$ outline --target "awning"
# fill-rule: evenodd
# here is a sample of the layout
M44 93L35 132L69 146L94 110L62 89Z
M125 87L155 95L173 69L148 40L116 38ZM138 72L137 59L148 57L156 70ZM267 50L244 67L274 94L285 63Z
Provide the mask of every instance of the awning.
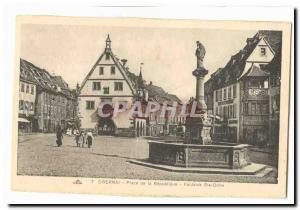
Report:
M23 118L19 117L18 120L18 122L30 123L30 121L25 118Z

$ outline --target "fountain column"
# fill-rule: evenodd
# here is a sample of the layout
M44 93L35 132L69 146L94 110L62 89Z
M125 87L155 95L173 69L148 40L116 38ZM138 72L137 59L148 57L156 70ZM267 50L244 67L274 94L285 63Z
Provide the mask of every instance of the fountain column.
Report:
M193 143L194 144L211 144L211 138L210 133L212 121L210 117L207 114L207 106L205 102L204 95L204 78L208 72L203 65L203 60L205 56L206 51L203 45L197 40L197 48L195 54L197 58L197 68L191 73L195 76L196 80L196 93L195 100L191 101L190 107L196 103L196 108L195 112L196 116L191 116L186 119L186 134L184 143L189 144Z

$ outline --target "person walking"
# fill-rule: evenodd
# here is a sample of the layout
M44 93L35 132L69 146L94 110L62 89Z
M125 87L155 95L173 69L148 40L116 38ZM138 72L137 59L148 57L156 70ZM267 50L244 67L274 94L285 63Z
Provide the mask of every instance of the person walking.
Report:
M63 131L60 125L57 126L56 136L57 140L56 141L58 147L60 147L62 145Z
M81 134L77 129L74 131L75 139L75 140L77 147L80 147L80 142Z
M87 140L88 148L90 148L92 146L93 136L92 132L87 132Z
M80 141L81 145L82 143L82 148L84 148L85 140L85 138L84 131L81 131L80 138L81 143Z

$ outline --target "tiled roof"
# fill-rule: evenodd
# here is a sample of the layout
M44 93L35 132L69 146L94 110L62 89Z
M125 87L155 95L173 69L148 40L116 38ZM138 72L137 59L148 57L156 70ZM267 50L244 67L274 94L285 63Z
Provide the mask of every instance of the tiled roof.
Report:
M71 96L71 91L68 86L68 85L63 79L61 76L53 76L47 71L38 67L31 63L21 58L20 61L20 79L26 81L32 82L33 83L42 89L43 89L54 92L60 92L65 95L67 96Z
M281 72L281 52L280 52L276 54L275 55L273 59L270 63L265 66L264 70L269 71L271 75L275 76L279 76L280 78Z
M69 89L68 85L63 79L61 76L52 76L52 78L56 84L62 88L63 89Z
M258 33L263 36L270 45L271 47L275 52L275 54L281 52L282 38L282 32L280 31L274 31L260 30Z
M252 65L244 76L247 77L265 77L269 76L269 72L264 71L260 69L261 68L255 65Z
M177 101L175 102L181 103L181 101L176 95L172 94L168 94L170 99L172 99L172 101Z
M211 78L206 83L211 82L214 89L218 89L231 84L239 80L243 72L245 67L246 61L253 51L262 37L268 42L272 49L275 53L275 55L281 51L281 43L282 31L265 31L261 30L252 37L247 39L247 43L244 48L230 58L230 59L227 63L224 68L219 68L215 73L211 74Z
M125 72L132 84L134 89L136 90L137 89L138 81L139 80L138 76L131 72L130 72L128 67L126 67L125 70Z
M165 101L172 102L177 101L175 102L181 103L181 100L175 95L174 94L170 94L164 91L163 88L160 87L152 84L149 84L145 86L145 88L148 92L148 93L150 100L152 100L156 101L160 103L163 103Z

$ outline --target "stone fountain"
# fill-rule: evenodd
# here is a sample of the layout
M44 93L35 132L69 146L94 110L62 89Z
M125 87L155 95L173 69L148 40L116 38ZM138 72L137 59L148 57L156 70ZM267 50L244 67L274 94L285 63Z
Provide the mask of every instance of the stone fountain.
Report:
M194 105L195 115L187 117L185 125L186 129L185 137L183 142L161 141L149 141L149 158L146 162L136 161L137 164L147 165L153 167L169 170L180 171L192 171L229 173L253 174L263 169L266 166L258 164L253 164L249 161L248 152L249 145L245 144L221 143L215 143L211 138L212 118L207 113L207 107L204 98L204 79L208 72L208 70L204 67L203 62L206 52L204 46L197 40L197 47L196 51L197 65L196 69L192 73L196 80L196 98L188 104L188 110L191 110Z

